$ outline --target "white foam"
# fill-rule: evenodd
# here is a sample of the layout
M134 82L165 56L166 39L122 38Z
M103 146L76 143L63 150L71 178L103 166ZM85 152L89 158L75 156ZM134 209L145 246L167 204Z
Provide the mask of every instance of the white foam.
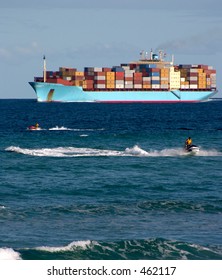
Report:
M83 129L74 129L77 131L102 131L106 129L102 128L94 129L90 128L87 128Z
M76 241L72 242L66 246L56 247L42 246L34 248L37 250L52 252L69 251L74 251L72 250L78 247L83 248L81 249L86 249L91 243L91 241L89 240L85 241Z
M201 148L197 155L200 156L211 157L211 156L213 157L218 156L222 156L222 152L218 152L218 151L214 149L210 150L203 150Z
M57 127L49 128L49 130L54 130L58 131L63 130L72 130L74 129L67 128L63 126L59 127L60 126L55 126Z
M21 260L20 254L17 252L10 248L0 248L0 260Z
M126 148L125 151L126 154L138 156L148 156L149 154L149 153L142 149L137 145L136 145L132 148Z
M58 157L70 157L99 156L118 156L124 153L121 153L123 152L108 150L95 149L87 148L83 148L67 147L51 148L31 149L23 149L19 147L11 146L7 148L4 150L17 153L21 153L27 155L35 156Z
M122 157L126 156L141 157L171 157L186 156L190 154L186 152L181 148L177 148L158 150L153 150L147 151L141 148L137 145L133 146L135 147L130 148L126 148L125 151L108 150L88 148L64 147L50 148L30 149L26 149L14 146L11 146L5 149L7 151L33 156L48 157L98 157L103 156ZM201 150L194 156L222 156L222 153L215 150Z

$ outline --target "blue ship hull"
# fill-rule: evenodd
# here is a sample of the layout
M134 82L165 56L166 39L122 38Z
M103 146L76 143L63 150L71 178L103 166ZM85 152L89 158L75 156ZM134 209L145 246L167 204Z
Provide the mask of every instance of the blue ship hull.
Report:
M85 90L81 87L75 86L65 86L60 84L37 82L30 82L30 84L36 92L38 102L89 102L112 103L166 103L189 102L199 102L206 101L214 95L216 94L216 90L176 90L146 90L148 91L140 90L115 90L109 91L105 90L95 91L89 91Z

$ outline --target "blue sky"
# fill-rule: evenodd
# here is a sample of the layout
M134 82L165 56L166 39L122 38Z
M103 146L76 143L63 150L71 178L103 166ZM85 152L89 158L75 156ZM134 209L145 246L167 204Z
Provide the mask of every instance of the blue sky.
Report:
M217 71L217 88L221 93L222 60L222 0L189 0L185 1L175 0L114 0L110 1L100 0L37 0L8 0L0 2L0 98L35 98L35 94L28 82L33 80L34 76L42 75L43 53L47 59L47 69L56 71L60 66L75 67L82 71L84 66L111 66L137 60L141 50L155 50L162 49L169 55L174 54L175 64L205 64L212 65Z

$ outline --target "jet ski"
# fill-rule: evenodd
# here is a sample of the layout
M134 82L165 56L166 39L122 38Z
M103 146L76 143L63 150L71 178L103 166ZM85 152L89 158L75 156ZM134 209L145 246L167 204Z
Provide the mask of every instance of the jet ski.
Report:
M198 146L194 145L188 145L185 147L185 151L190 154L195 154L199 152L200 148Z
M32 125L27 128L29 130L41 130L41 128L40 127L35 125Z

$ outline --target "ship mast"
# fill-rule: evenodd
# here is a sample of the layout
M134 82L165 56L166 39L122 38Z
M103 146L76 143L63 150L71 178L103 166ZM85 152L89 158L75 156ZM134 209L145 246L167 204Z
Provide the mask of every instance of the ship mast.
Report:
M43 80L45 84L46 81L46 59L44 54L43 59Z

